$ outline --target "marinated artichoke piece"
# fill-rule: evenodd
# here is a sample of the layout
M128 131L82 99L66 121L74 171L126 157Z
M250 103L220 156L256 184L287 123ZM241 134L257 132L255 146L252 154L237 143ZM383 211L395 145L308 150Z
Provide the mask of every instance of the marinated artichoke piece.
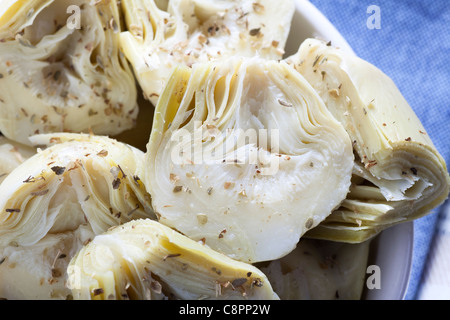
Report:
M20 144L10 140L1 135L0 136L0 183L4 180L7 175L18 166L27 159L36 153L36 149L32 147L25 145Z
M265 58L278 60L282 58L295 8L293 0L272 1L266 0L255 1L251 0L227 0L223 1L209 0L172 0L166 1L144 0L123 0L122 4L127 28L121 35L121 42L123 51L134 68L136 76L146 97L155 105L173 68L180 64L190 66L197 62L205 62L225 57L240 55L250 57L257 55Z
M76 134L55 134L31 136L34 144L47 147L26 160L12 171L3 181L0 187L0 255L1 267L0 296L5 298L34 299L48 299L54 297L66 297L70 292L63 286L67 276L65 272L70 259L86 241L114 226L139 218L155 218L150 203L150 198L144 186L136 174L137 168L143 165L144 153L127 145L105 137Z
M120 36L121 28L119 10L116 1L60 0L33 0L29 1L17 1L4 8L0 20L0 130L7 138L29 145L28 137L35 134L58 132L93 132L100 135L114 135L133 127L138 112L136 84L132 70L120 49Z
M302 74L311 84L325 102L329 110L346 129L352 140L356 156L350 193L342 205L317 228L308 233L308 237L350 242L360 242L371 238L390 226L422 217L444 201L449 193L450 180L445 162L431 141L419 119L392 80L378 68L357 57L316 39L307 39L300 47L298 53L285 60Z
M143 180L152 196L152 204L160 222L176 229L194 240L204 239L208 246L235 259L251 263L280 258L294 249L301 236L308 230L316 226L338 206L348 193L354 158L350 139L344 129L331 115L318 95L300 74L285 63L257 58L236 58L194 65L192 69L182 66L175 70L156 108L152 131L146 154L146 164Z
M201 242L197 242L155 221L147 219L141 219L112 228L104 234L98 235L73 258L69 266L69 286L72 290L74 299L134 299L138 300L181 299L191 300L202 299L278 299L266 277L261 271L251 265L236 261L213 250Z
M55 134L34 135L31 139L34 144L48 147L25 161L8 175L0 186L0 245L7 245L12 242L22 245L33 245L49 232L54 233L72 229L83 223L89 223L95 233L100 233L115 225L137 218L150 217L152 213L149 194L137 175L138 168L143 165L144 153L132 147L105 137L80 134Z
M363 296L370 245L371 241L355 244L302 238L296 249L288 255L280 259L271 262L264 266L256 265L268 278L274 290L282 300L360 300Z

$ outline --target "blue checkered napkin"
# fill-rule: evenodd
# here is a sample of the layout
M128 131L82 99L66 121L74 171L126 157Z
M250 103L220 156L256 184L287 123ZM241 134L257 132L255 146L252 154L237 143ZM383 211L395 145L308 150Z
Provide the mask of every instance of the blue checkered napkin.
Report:
M450 0L376 0L310 0L337 28L359 56L375 65L392 78L420 119L436 147L448 164L450 160L450 55ZM421 284L422 272L429 252L439 215L443 211L441 207L433 211L430 215L418 220L414 224L415 234L413 264L410 283L406 298L410 300L415 299ZM379 20L373 20L375 12L372 7L375 3L379 10Z

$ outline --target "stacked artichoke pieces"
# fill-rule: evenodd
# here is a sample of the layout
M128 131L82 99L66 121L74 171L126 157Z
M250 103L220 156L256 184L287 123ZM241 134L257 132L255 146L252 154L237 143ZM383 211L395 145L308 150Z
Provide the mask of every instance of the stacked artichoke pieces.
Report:
M66 270L70 260L85 243L114 226L139 218L154 218L149 195L137 176L138 168L143 165L144 153L132 147L106 137L67 133L33 136L33 143L44 148L25 160L9 173L0 185L0 254L2 258L0 277L0 296L11 299L36 299L65 298L72 295L65 285L67 278Z
M393 82L373 65L318 40L308 38L294 55L282 60L294 10L294 1L123 0L119 1L21 0L5 4L0 19L0 129L3 135L0 147L0 297L15 299L73 298L78 299L279 299L332 297L336 290L347 290L351 299L360 297L364 268L354 269L346 258L355 252L360 266L367 262L370 239L392 225L420 218L448 198L450 179L444 162L420 122ZM138 111L136 81L146 99L156 107L147 153L110 138L134 126ZM339 271L325 273L315 269L323 257L309 238L332 240L346 249L338 249L325 240L326 252L337 250L344 255ZM200 162L175 163L173 159L194 160L175 152L179 146L195 147L191 140L178 145L173 138L207 132L200 141L203 151L194 155L222 155ZM258 139L227 150L227 132L268 131L278 144ZM301 284L290 279L303 272L306 267L312 278L334 285L317 287L314 282ZM80 9L80 28L70 28L65 19L71 4ZM276 171L267 174L267 164L276 159ZM250 154L257 154L261 163L248 163ZM304 251L313 252L313 257L304 258ZM342 276L351 271L354 277Z
M17 1L6 6L1 18L2 34L1 61L2 97L1 130L14 144L18 142L31 145L40 145L38 150L31 148L23 159L20 153L9 149L9 140L5 142L3 153L9 157L17 155L17 161L9 161L4 170L2 224L2 274L1 296L6 298L29 299L67 298L71 296L65 284L67 264L80 247L111 227L138 218L154 219L146 190L139 177L143 168L142 153L121 143L94 134L116 135L133 125L137 112L135 81L122 51L130 48L119 46L119 38L122 28L120 7L116 1L80 1ZM267 34L274 30L280 42L264 41L269 51L276 51L280 57L289 30L288 26L293 12L293 2L288 0L283 19L276 21L280 28L272 28L268 25ZM173 0L173 6L179 6L178 18L184 19L180 10L195 6L195 12L203 17L216 11L231 10L244 16L238 2L229 2L225 8L198 1L177 3ZM264 297L276 297L265 282L251 281L244 285L243 279L252 273L251 269L244 274L224 282L224 286L243 288L249 284L258 287L264 283L263 292L270 292ZM248 55L254 55L265 38L255 30L245 35L254 39ZM79 13L80 24L77 28L65 22L69 7ZM252 9L264 18L270 11L263 14L264 6L254 4ZM134 3L124 4L125 11L129 13ZM154 4L163 9L164 2L159 1ZM248 17L240 25L248 27ZM49 136L34 134L52 132ZM72 131L74 135L59 132ZM184 29L181 19L179 29ZM130 31L137 30L130 24ZM89 131L89 135L77 135Z

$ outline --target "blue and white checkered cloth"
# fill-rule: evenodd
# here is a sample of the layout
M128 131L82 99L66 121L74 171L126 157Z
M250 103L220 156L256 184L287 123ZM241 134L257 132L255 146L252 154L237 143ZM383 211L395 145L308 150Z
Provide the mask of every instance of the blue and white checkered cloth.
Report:
M450 0L310 0L336 27L359 56L375 65L392 78L422 122L436 147L449 165L450 161ZM446 242L450 246L450 209L444 210L445 206L441 206L425 217L414 222L414 233L415 231L413 262L409 287L405 299L409 300L430 299L450 299L450 250L444 250ZM379 9L379 21L371 20L375 11L367 10L374 5ZM433 276L441 277L439 288L433 284ZM369 19L369 25L378 22L380 28L369 28L367 24ZM448 285L442 283L442 273L447 275Z

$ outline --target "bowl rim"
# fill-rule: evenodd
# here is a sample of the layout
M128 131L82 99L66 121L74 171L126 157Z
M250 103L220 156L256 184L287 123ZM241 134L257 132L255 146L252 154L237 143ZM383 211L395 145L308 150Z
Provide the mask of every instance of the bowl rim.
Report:
M324 40L328 41L332 40L334 46L338 47L349 53L356 55L353 49L347 41L337 29L323 13L313 4L308 0L294 0L295 6L295 13L299 13L302 15L303 21L309 25L314 27L313 32L310 36L312 37L321 38ZM297 21L293 20L294 24Z

